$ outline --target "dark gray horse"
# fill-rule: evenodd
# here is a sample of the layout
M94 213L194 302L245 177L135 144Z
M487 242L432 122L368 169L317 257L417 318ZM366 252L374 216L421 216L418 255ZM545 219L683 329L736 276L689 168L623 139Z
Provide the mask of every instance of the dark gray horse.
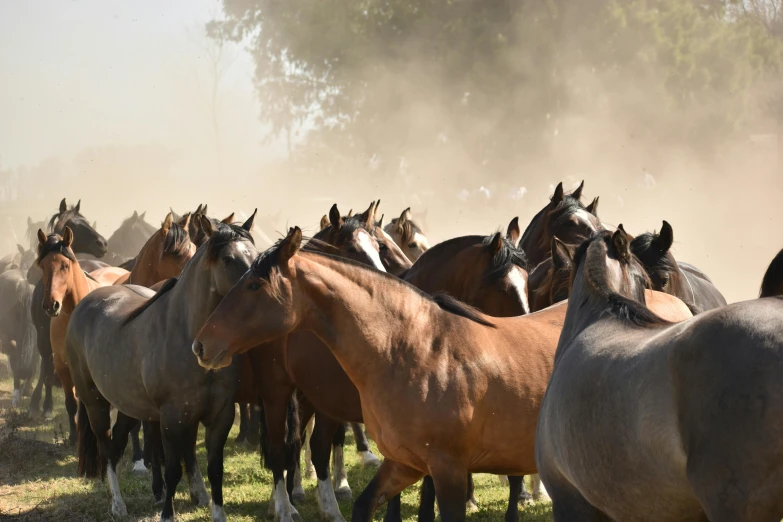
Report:
M536 459L539 473L552 499L554 522L602 521L647 522L765 522L783 519L783 380L783 298L765 298L717 308L675 325L662 320L643 304L648 277L629 249L630 238L621 228L614 233L601 232L580 246L574 257L573 282L564 325L555 356L553 372L540 412L536 436Z
M112 511L116 517L127 514L116 477L116 465L127 443L128 435L136 419L147 421L150 434L155 431L160 434L166 461L166 496L160 520L173 519L173 498L182 475L181 461L185 463L190 484L191 498L198 503L207 503L209 499L196 461L195 446L199 423L206 425L206 444L208 455L208 474L212 490L212 513L214 521L224 521L222 490L223 449L234 419L234 399L238 384L238 364L219 372L207 372L190 354L192 341L196 333L229 289L247 271L258 253L249 234L254 216L241 226L212 223L206 216L199 219L208 239L198 250L178 279L171 279L157 293L132 285L100 288L85 297L72 313L66 339L68 361L80 401L78 414L80 475L93 476L108 473L113 498ZM158 473L153 463L153 493L158 500L163 492ZM110 438L112 405L120 411Z
M118 266L127 261L135 257L144 246L149 239L158 229L145 221L146 211L140 214L135 210L133 215L123 221L119 228L112 234L108 240L108 250L107 259L110 263Z
M676 296L686 303L694 315L709 310L725 305L728 303L712 282L703 272L689 264L677 262L670 250L673 243L673 230L668 222L664 221L659 233L644 233L634 238L631 242L631 251L642 263L651 281L653 290L661 291Z
M52 414L52 400L51 389L53 385L59 384L54 371L50 338L50 318L45 312L42 307L44 288L43 284L40 280L40 270L34 265L28 272L28 281L35 280L36 285L31 306L31 316L36 329L38 350L41 357L39 379L31 398L30 412L35 414L39 411L42 392L45 386L45 396L43 410L45 418L50 419ZM74 206L69 208L64 198L60 204L58 213L54 214L49 221L49 231L62 234L66 225L72 230L74 238L71 248L75 254L88 254L98 257L105 255L107 250L107 242L90 224L80 212L80 201ZM79 260L83 270L89 272L108 265L99 261L87 260Z
M20 269L13 269L0 274L0 349L8 356L14 380L14 387L12 403L13 408L19 407L22 395L29 395L32 390L32 382L39 364L39 359L36 347L36 333L31 316L31 306L34 286L29 283Z

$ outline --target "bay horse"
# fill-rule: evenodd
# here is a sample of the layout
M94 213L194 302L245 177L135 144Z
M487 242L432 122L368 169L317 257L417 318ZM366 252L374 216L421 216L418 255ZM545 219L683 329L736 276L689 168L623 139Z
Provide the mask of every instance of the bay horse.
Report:
M536 462L552 500L555 522L582 520L755 522L778 520L783 516L783 454L779 434L783 428L783 384L779 378L783 367L783 298L767 298L720 307L674 325L662 319L644 305L648 274L629 249L630 239L620 227L615 233L601 232L579 247L574 258L571 292L564 327L558 344L554 369L540 413L536 441Z
M78 419L79 433L79 475L90 477L108 474L112 497L112 514L123 517L128 513L119 488L116 466L127 444L128 434L137 419L149 422L149 435L159 434L161 441L147 441L154 450L161 442L165 455L165 499L160 520L173 520L173 498L182 475L181 461L185 462L192 500L198 504L208 504L209 498L196 461L195 447L199 423L206 425L206 445L208 457L208 475L212 491L212 520L225 521L222 491L224 445L234 420L234 402L239 372L238 364L219 372L206 372L188 353L195 334L223 296L248 269L257 253L250 234L254 216L241 226L218 223L217 227L206 216L201 216L200 224L208 238L189 262L178 279L169 279L157 293L135 285L112 286L98 289L85 297L72 315L66 341L68 360L80 398ZM153 472L153 494L157 500L163 495L163 485ZM110 406L118 409L116 424L112 427Z
M88 274L83 271L71 247L74 242L74 233L67 225L62 236L55 233L47 235L40 229L38 255L36 262L43 272L42 280L44 291L41 305L51 319L50 338L54 370L62 385L65 396L65 403L68 414L70 428L69 443L76 444L76 430L75 419L77 403L73 390L73 385L65 354L64 339L71 315L74 309L88 293L99 287L113 284L117 279L127 273L124 269L112 267L99 269Z
M108 239L108 252L107 256L113 264L120 265L134 258L149 239L158 230L153 226L145 221L146 212L139 213L135 210L132 215L124 220L120 226Z
M446 296L432 297L404 282L346 259L300 250L301 231L294 227L278 245L258 258L251 268L226 296L196 337L192 350L204 368L218 369L230 364L232 356L296 330L312 330L325 343L359 391L362 414L368 430L386 459L366 490L354 504L353 521L369 521L376 507L428 474L433 478L443 521L465 520L468 472L520 475L534 473L533 443L538 402L544 393L560 328L557 317L563 317L563 305L534 315L511 318L491 318Z
M646 233L636 236L631 242L631 251L642 263L651 281L652 289L665 292L676 296L685 302L694 314L726 305L727 301L708 277L696 269L689 267L681 267L675 259L670 250L673 243L673 231L671 225L664 220L660 233Z
M189 224L192 217L189 213L182 217L178 223L174 223L171 211L164 219L161 225L145 243L136 256L136 261L132 270L114 282L115 285L122 284L134 284L148 288L161 281L179 276L185 266L196 252L196 246L190 241L189 230Z
M526 254L531 265L535 267L549 256L552 237L556 235L567 244L578 244L595 232L603 229L597 213L599 198L595 198L586 208L580 201L584 185L584 181L570 194L565 194L562 182L557 185L549 203L535 215L523 233L519 241L519 246Z
M404 210L398 218L394 218L389 224L384 227L384 231L393 239L411 261L414 262L430 247L429 243L420 226L413 221L410 207Z
M533 312L543 309L553 304L567 299L570 290L569 286L573 254L576 247L562 242L554 235L551 241L550 256L543 260L530 272L528 280L529 288L530 307Z
M32 388L32 381L39 363L36 347L36 332L30 315L33 292L34 287L27 280L23 271L17 268L0 274L0 350L7 355L13 376L14 386L12 401L12 408L20 407L22 395L29 395Z
M767 297L783 295L783 250L781 250L775 257L769 266L763 278L760 290L760 297Z
M36 285L34 290L31 314L36 330L36 343L41 359L38 381L31 398L29 409L31 413L37 413L40 407L41 395L44 394L43 417L48 420L52 415L52 386L59 384L54 370L50 334L50 318L41 305L44 297L44 287L41 270L36 261L28 272L28 281ZM80 199L76 206L69 207L64 198L60 203L59 210L48 221L48 231L63 235L66 225L72 230L74 238L71 249L76 255L87 254L97 257L105 255L107 242L90 224L88 220L80 213ZM109 266L97 260L83 260L79 262L85 271L89 272ZM40 228L31 230L30 227L37 225L28 217L28 236L37 253L39 241L38 232Z

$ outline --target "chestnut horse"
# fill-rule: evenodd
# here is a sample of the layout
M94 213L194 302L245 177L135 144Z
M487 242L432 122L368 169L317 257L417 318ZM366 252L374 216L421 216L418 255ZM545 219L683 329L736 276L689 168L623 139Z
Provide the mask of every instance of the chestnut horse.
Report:
M767 297L783 295L783 250L781 250L775 257L769 266L763 278L760 291L760 297Z
M584 185L584 181L570 194L565 194L562 182L558 184L548 205L536 214L520 238L519 246L526 254L531 265L535 267L550 255L550 244L552 237L556 235L567 244L577 244L603 228L597 214L598 202L597 196L586 208L580 201Z
M641 262L650 278L653 289L675 295L686 303L694 314L722 306L728 303L709 278L700 271L688 265L684 266L676 261L670 250L673 243L673 230L668 222L664 221L660 233L646 233L636 236L631 242L630 248L633 253Z
M97 288L113 284L120 277L128 272L116 267L101 268L87 275L82 269L71 248L74 241L74 233L67 225L62 236L55 234L46 235L41 229L38 233L39 243L37 263L43 273L42 280L44 288L44 294L41 306L51 318L50 337L54 369L63 387L70 428L69 442L74 445L76 438L75 418L77 406L76 398L73 392L73 385L65 353L64 340L71 315L74 309L87 294Z
M566 320L556 353L555 366L539 417L536 452L539 471L553 501L555 522L580 520L763 522L783 519L783 450L779 436L783 425L783 299L776 297L743 302L708 311L675 326L659 317L643 305L647 273L631 254L628 237L620 228L614 233L602 232L584 244L576 251Z
M196 459L195 446L200 422L206 426L206 445L208 457L208 474L212 490L212 519L225 522L222 491L224 446L234 419L234 405L239 373L238 364L222 372L205 372L187 353L195 334L222 297L247 270L257 253L249 233L253 217L241 226L217 224L202 215L200 225L209 239L197 251L178 279L169 279L155 295L146 288L130 285L101 288L88 295L72 314L66 342L68 359L81 400L79 406L79 474L91 477L108 473L112 496L112 512L116 517L128 514L117 481L116 466L127 444L128 434L137 419L149 422L149 435L160 434L165 455L166 494L160 520L173 519L173 498L182 475L183 459L190 484L191 497L197 504L208 503L209 499ZM153 493L159 501L164 490L160 478L153 472ZM112 426L110 410L112 405L119 410L116 423ZM147 442L156 451L161 441L151 441L148 435Z
M428 474L433 478L443 521L465 520L468 471L518 475L534 473L533 444L538 404L545 390L563 314L563 305L532 316L492 319L446 296L430 297L409 284L350 261L315 252L299 252L302 231L295 227L277 246L258 258L249 272L229 292L196 337L192 348L204 368L220 368L230 364L232 356L298 329L311 330L324 341L359 391L363 416L368 429L386 458L372 482L354 505L353 521L369 521L376 507Z

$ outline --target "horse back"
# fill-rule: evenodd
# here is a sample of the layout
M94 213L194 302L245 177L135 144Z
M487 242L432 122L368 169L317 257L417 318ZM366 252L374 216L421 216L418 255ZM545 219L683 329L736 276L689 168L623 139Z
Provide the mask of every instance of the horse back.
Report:
M99 285L91 285L93 287L111 285L121 277L127 276L128 272L122 268L114 267L106 267L90 272L89 274Z

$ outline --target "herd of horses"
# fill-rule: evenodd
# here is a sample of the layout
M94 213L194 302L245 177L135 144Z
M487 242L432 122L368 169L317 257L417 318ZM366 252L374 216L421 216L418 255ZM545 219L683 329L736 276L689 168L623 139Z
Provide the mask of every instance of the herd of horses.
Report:
M423 479L418 520L434 521L436 499L443 522L461 522L474 506L472 472L506 476L509 492L506 522L519 520L519 501L549 495L555 521L781 521L783 508L783 298L783 250L763 276L760 299L729 305L706 274L672 256L673 229L666 221L658 232L630 236L621 225L610 228L598 218L598 199L582 204L583 184L568 194L561 184L523 232L515 217L504 232L454 238L432 246L407 209L385 226L374 201L365 212L342 214L334 204L311 239L296 226L274 244L254 232L256 212L245 220L211 218L205 205L181 216L171 211L156 229L135 212L107 242L74 205L63 203L46 225L27 221L31 247L0 261L0 342L14 374L14 407L39 373L29 410L52 416L52 386L62 386L80 476L108 478L114 516L127 516L116 469L130 439L135 470L151 473L151 489L164 521L174 520L173 496L185 470L193 503L211 506L213 521L223 521L223 451L239 405L242 439L260 442L263 461L274 477L269 513L282 522L301 519L293 503L304 502L300 450L306 446L306 473L315 473L319 509L325 520L345 522L336 499L352 499L344 462L345 427L352 427L363 464L379 468L353 505L352 521L371 521L377 508L387 503L386 522L401 521L400 492ZM195 456L199 425L206 427L208 493ZM369 449L365 428L383 456L382 463ZM525 490L524 475L532 475L532 495Z

